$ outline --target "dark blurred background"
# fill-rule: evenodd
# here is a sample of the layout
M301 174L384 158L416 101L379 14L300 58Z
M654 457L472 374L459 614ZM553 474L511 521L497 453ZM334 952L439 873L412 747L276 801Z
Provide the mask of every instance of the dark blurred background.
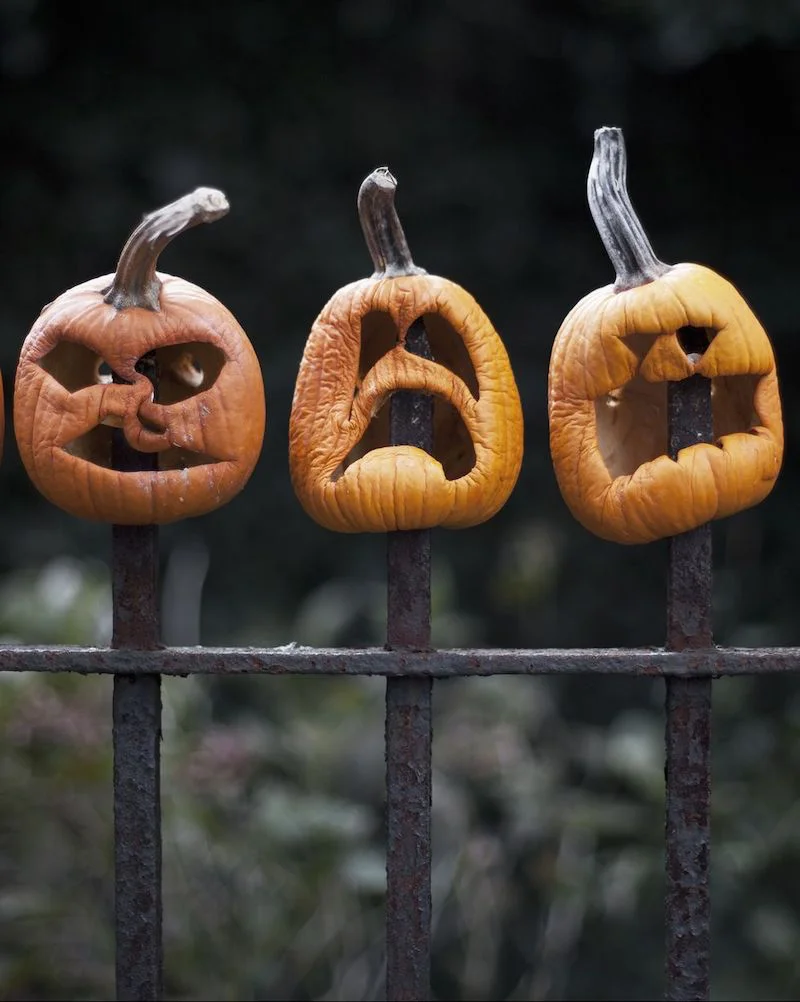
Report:
M616 124L626 132L631 196L662 260L706 263L736 283L774 339L788 433L785 469L763 505L715 526L715 638L726 645L800 644L796 586L800 544L794 447L797 436L798 137L800 133L800 3L795 0L587 0L309 3L184 0L99 5L0 0L1 231L4 244L0 358L7 399L0 552L0 635L12 641L106 643L109 635L108 528L73 519L49 505L27 481L14 446L9 404L19 347L42 306L73 284L113 270L123 241L143 213L201 184L223 188L233 207L227 219L183 236L164 253L160 267L207 288L236 314L262 359L269 422L261 460L246 490L221 512L163 529L164 639L169 643L363 645L383 642L384 538L334 535L310 522L293 497L287 466L287 423L296 371L312 320L336 288L371 271L355 211L357 186L373 167L387 163L399 180L398 205L416 263L459 282L477 298L507 344L525 407L526 456L516 492L492 522L466 532L434 532L434 638L437 645L526 647L660 644L664 635L665 545L623 548L595 539L570 518L556 488L547 447L546 380L550 348L561 320L579 298L614 278L585 202L593 129ZM640 999L660 996L662 979L663 685L647 679L495 679L440 683L436 699L434 920L437 999ZM169 999L344 999L376 997L382 989L382 684L379 680L243 679L165 682L164 786L167 989ZM108 687L106 679L0 678L0 999L108 999L113 983ZM799 698L796 681L774 678L715 683L714 999L792 999L800 990Z

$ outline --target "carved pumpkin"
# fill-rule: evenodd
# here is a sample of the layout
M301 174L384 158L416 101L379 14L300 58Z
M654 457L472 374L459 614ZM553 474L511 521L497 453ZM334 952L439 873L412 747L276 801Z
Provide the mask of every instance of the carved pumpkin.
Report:
M211 295L189 282L155 271L158 254L174 236L191 226L218 218L229 209L223 194L213 189L201 189L146 217L125 245L116 274L91 280L65 292L43 310L23 344L16 379L14 415L16 437L23 463L34 484L48 499L75 516L120 524L161 524L211 511L230 500L246 483L259 456L265 424L264 390L258 360L248 339L231 313ZM123 435L129 446L141 453L157 454L157 469L122 472L113 468L113 436Z
M507 353L493 326L470 294L454 283L425 273L413 264L394 206L395 180L385 167L367 177L359 192L359 213L376 272L337 291L314 323L299 367L290 420L290 469L295 492L308 514L322 525L340 532L374 532L474 525L491 517L505 503L516 481L521 464L523 433L520 401ZM400 442L391 433L391 401L409 392L433 397L433 431L429 449Z
M666 265L655 257L627 196L624 141L619 129L600 129L595 136L595 152L589 175L589 200L595 222L617 272L617 283L594 291L577 304L563 322L554 343L549 370L550 451L560 490L574 517L598 536L621 543L642 543L685 532L714 519L727 516L760 502L774 485L782 462L783 430L774 355L766 333L738 291L720 275L698 264ZM667 440L667 383L699 376L711 381L713 441L693 444L670 459Z

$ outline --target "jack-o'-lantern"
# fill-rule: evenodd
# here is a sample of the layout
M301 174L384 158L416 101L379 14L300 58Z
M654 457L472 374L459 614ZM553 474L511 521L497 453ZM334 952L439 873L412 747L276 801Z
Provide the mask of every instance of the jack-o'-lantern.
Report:
M499 511L514 487L521 465L523 437L520 400L506 350L490 322L471 295L455 283L429 274L413 264L394 205L396 182L386 168L378 168L362 183L357 208L376 272L370 277L347 285L334 294L313 325L300 365L290 418L290 469L295 492L308 514L325 527L342 532L376 532L476 525ZM393 400L410 393L432 397L432 435L428 446L420 447L419 433L404 442L391 433Z
M232 314L210 294L187 281L155 271L158 255L172 238L189 227L219 218L229 210L224 194L214 189L202 188L145 217L126 243L115 274L88 281L65 292L43 310L23 344L16 379L14 413L16 438L24 465L35 486L52 502L78 517L120 524L159 524L205 513L229 501L246 483L258 458L265 426L265 402L260 366L251 344ZM151 469L114 469L114 436L124 436L128 448L156 456Z
M625 145L620 129L598 129L588 183L589 202L597 227L617 273L616 283L590 293L571 310L555 338L549 369L550 450L559 488L574 517L598 536L621 543L642 543L686 532L711 520L727 516L760 502L773 487L782 462L783 430L775 361L769 338L740 293L728 281L704 266L685 263L669 266L657 259L627 196ZM699 376L710 380L713 441L699 441L669 456L667 433L667 384Z

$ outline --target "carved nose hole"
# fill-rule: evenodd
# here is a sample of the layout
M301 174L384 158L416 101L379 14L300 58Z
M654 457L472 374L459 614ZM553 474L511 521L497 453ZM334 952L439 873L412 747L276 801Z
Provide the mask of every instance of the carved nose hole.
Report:
M677 338L682 349L687 356L692 356L701 357L707 349L713 337L715 332L705 328L689 326L685 326L677 330Z

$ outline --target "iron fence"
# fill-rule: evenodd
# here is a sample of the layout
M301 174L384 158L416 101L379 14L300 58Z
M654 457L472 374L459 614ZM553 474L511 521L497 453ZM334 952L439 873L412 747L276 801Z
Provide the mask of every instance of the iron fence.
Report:
M713 645L711 606L711 533L707 525L670 541L666 645L647 649L523 649L433 650L430 646L430 532L397 532L388 536L388 623L386 647L367 649L316 649L292 644L278 648L164 648L159 643L156 570L158 561L157 528L148 526L113 526L113 639L111 648L0 646L0 670L113 674L113 711L117 999L154 1001L162 996L162 935L160 774L161 676L268 674L272 675L377 675L386 677L386 999L421 1000L430 998L431 900L431 702L434 679L485 675L616 674L666 678L666 780L666 999L708 999L710 938L709 859L711 679L721 676L800 671L800 648L723 649ZM671 454L688 444L711 439L710 382L699 375L669 388L669 433ZM392 440L425 446L430 434L431 412L424 395L398 392L392 399ZM148 460L121 444L115 448L115 465L126 470ZM424 334L408 347L425 353Z

